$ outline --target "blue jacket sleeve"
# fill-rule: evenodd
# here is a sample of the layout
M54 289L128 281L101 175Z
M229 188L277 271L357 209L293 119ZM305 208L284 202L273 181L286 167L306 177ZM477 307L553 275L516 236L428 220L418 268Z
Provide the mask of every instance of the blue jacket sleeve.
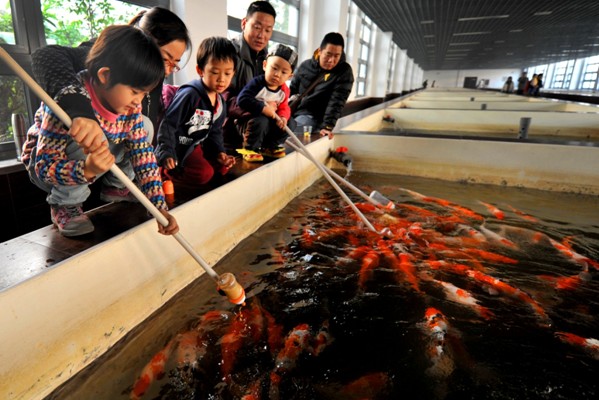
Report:
M188 128L186 124L193 113L194 106L198 103L198 99L199 95L196 89L189 87L181 87L177 92L167 110L158 130L157 137L156 156L160 166L168 158L172 158L178 161L176 150L179 135L185 135Z
M246 85L239 94L237 98L237 102L239 106L242 110L247 111L255 117L260 116L265 105L262 101L256 99L256 96L260 90L264 87L264 76L260 76L255 78Z

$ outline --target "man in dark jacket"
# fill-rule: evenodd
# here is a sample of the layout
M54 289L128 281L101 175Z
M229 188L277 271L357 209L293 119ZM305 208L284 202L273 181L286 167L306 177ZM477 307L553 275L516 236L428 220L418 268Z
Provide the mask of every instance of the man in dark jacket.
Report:
M352 89L354 78L351 66L345 61L344 40L341 34L332 32L325 35L321 43L320 48L316 50L313 57L301 63L297 70L290 84L290 92L292 96L296 95L297 106L293 104L293 97L290 103L295 121L298 127L311 126L323 136L327 135L332 138L332 132Z
M234 120L240 117L243 112L236 104L236 97L244 87L248 83L256 76L264 74L263 63L267 56L268 50L268 44L274 30L276 12L271 4L267 1L253 1L247 9L246 17L241 22L242 33L237 37L231 40L238 51L239 58L235 75L228 89L223 95L227 103L227 109L228 119L225 125L225 140L229 146L234 148L239 146L243 138L237 131Z

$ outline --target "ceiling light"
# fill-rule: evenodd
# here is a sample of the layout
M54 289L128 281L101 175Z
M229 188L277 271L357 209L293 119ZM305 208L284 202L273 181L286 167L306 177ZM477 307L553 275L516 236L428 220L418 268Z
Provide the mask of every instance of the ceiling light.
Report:
M429 35L425 35L422 37L427 38L434 38L435 35L431 35L433 34Z
M523 31L523 29L514 29L509 31L511 33L518 33Z
M471 49L465 49L459 48L461 49L448 49L447 52L460 52L471 51Z
M496 19L508 18L510 16L508 15L499 15L495 16L490 16L472 17L458 18L459 23L460 22L471 21L479 20Z
M419 22L421 23L419 24L430 24L434 23L434 20L424 20Z
M506 42L504 40L497 40L493 42L497 44L504 43Z
M480 31L478 32L471 32L457 33L453 33L453 36L461 36L476 35L480 35L489 34L493 32L487 31Z
M472 45L479 44L479 42L465 42L463 43L449 43L449 46L455 46Z
M552 14L552 11L539 11L541 12L536 12L532 15L535 16L544 16Z

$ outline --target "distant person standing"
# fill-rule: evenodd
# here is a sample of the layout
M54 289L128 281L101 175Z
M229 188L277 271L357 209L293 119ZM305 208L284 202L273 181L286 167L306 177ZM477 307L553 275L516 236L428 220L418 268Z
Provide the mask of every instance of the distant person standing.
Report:
M533 95L536 87L538 84L538 75L534 73L531 79L528 83L528 85L525 89L525 94L528 95Z
M426 89L428 85L428 80L425 80L422 85L424 89Z
M292 110L292 115L298 128L305 126L312 126L323 136L327 135L331 139L333 135L333 130L351 92L354 80L354 76L350 64L345 61L344 42L342 35L336 32L330 32L324 36L320 46L314 53L313 57L302 62L297 69L291 81L290 88L290 106Z
M518 77L516 94L520 95L524 94L526 86L527 86L528 82L527 72L522 72L520 77L519 78Z
M542 82L543 77L543 73L539 74L538 73L536 85L534 85L531 95L535 96L539 96L540 92L540 90L543 86L543 80Z
M502 92L507 93L512 93L514 89L514 83L511 76L509 76L503 86L502 91Z

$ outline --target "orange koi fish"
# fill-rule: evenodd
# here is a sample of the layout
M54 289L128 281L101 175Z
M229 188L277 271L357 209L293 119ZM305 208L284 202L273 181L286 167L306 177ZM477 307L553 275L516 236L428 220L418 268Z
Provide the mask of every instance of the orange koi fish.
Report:
M324 349L334 341L333 337L330 335L329 328L329 320L325 320L318 333L314 337L310 349L310 353L315 356L320 355Z
M426 371L427 374L436 378L447 378L453 371L455 366L453 361L445 349L445 340L448 330L448 323L446 317L436 308L430 307L425 312L423 328L429 339L426 350L427 355L432 365Z
M546 275L539 275L538 278L553 283L557 290L573 290L577 288L583 282L587 282L591 280L591 277L588 271L583 271L576 275L562 277Z
M558 242L550 238L549 239L550 243L559 251L568 258L574 262L582 266L588 271L588 264L599 270L599 263L574 251L571 247Z
M493 313L487 308L480 305L478 300L472 296L472 294L467 291L456 286L448 282L433 279L433 281L442 286L446 295L449 300L459 304L466 305L472 309L481 317L488 320L493 316Z
M354 380L344 386L339 390L340 398L351 400L359 400L379 398L383 394L390 389L390 380L388 374L380 372L368 374Z
M503 293L523 301L528 304L544 323L549 323L550 320L542 306L535 301L530 295L498 279L475 270L467 270L466 275L474 279L475 281L489 285L500 293Z
M508 239L481 225L479 228L482 233L489 239L493 241L508 247L514 248L518 248L518 246L513 242Z
M293 328L286 338L283 349L278 354L276 358L274 372L278 374L290 371L294 368L300 355L309 350L312 337L309 324L302 323Z
M489 212L496 218L502 221L505 217L505 213L495 206L489 203L483 202L479 200L478 202L482 205L486 207Z
M495 253L479 249L473 248L469 248L467 249L463 249L464 252L471 255L479 257L487 261L499 263L510 264L517 264L518 260L505 256Z
M447 200L434 197L427 196L417 192L407 189L400 189L405 191L411 195L415 198L422 201L427 202L433 203L453 210L466 217L477 220L481 220L485 219L480 215L476 213L472 210L454 203Z
M130 399L135 400L140 399L145 393L153 382L162 378L165 373L165 366L172 353L175 340L173 338L163 349L153 356L149 363L144 367L140 375L137 379L130 394Z
M536 223L540 221L535 217L529 215L517 209L510 205L507 205L510 210L514 213L522 218L522 219L535 223Z
M585 338L571 333L563 332L556 332L555 336L565 343L580 347L586 351L590 356L596 360L599 360L599 340L592 338Z
M370 277L371 273L369 272L374 269L378 266L379 262L379 254L375 250L371 250L366 253L363 259L359 275L359 282L358 282L360 289L364 289L366 282Z

